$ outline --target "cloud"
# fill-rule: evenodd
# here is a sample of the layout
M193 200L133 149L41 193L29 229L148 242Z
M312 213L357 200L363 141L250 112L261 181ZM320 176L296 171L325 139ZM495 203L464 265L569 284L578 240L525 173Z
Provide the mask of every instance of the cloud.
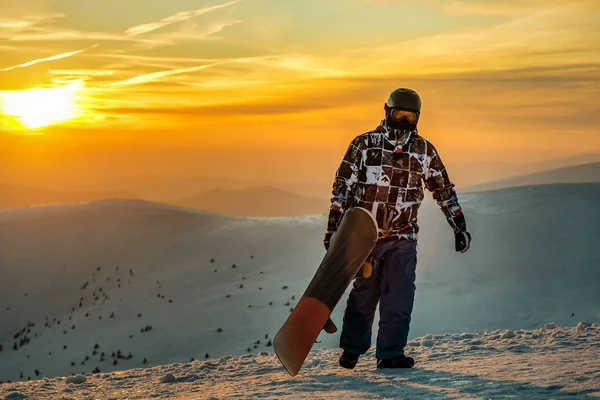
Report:
M190 11L179 12L155 22L134 26L122 32L84 31L63 27L53 23L66 16L60 13L38 14L20 18L0 18L0 39L16 42L43 42L76 41L121 42L129 42L142 45L148 50L159 46L172 45L178 40L200 40L215 39L215 34L230 26L242 22L238 20L230 20L211 23L203 29L197 29L195 24L188 25L181 29L171 32L149 36L144 35L175 23L187 21L194 17L231 6L244 0L234 0L223 4L206 7Z
M271 82L241 86L224 86L215 91L202 91L170 85L151 88L161 96L147 96L149 86L139 90L129 90L114 101L109 100L111 96L100 96L93 111L103 115L117 116L123 121L171 123L175 125L187 123L207 123L232 114L233 109L239 119L257 120L271 117L286 120L297 118L311 112L311 121L328 116L345 121L362 121L372 117L375 121L383 114L382 104L390 91L400 83L397 74L379 78L307 79L276 86ZM567 65L560 67L527 69L499 72L487 72L450 75L438 78L403 79L402 85L413 87L421 93L424 101L428 124L451 122L450 126L461 126L460 117L466 109L471 117L467 128L471 131L482 130L497 133L503 131L507 119L518 120L521 127L528 126L532 132L540 132L542 128L555 132L571 128L586 129L597 125L600 114L594 102L594 83L600 66L581 65L577 68ZM348 100L340 104L339 98ZM570 104L564 102L565 95Z
M494 15L517 16L527 13L533 13L542 11L548 8L564 6L575 7L598 7L594 0L501 0L487 1L477 0L473 1L463 0L425 0L428 4L436 6L449 13L457 15Z
M22 17L0 18L0 39L12 40L15 36L25 32L34 32L40 30L42 25L52 23L60 19L65 17L65 15L60 13L49 13L47 14L33 14L26 17Z
M137 42L151 44L164 44L164 42L150 38L139 38L126 36L122 33L105 32L85 31L76 30L52 25L59 20L65 18L65 14L59 13L49 13L45 14L33 14L26 17L4 18L0 18L0 39L16 42L61 41L82 41L86 40L95 41L118 41Z
M38 25L42 23L50 23L65 17L65 15L61 13L49 13L45 14L37 14L29 15L25 18L0 18L0 30L5 29L16 30L20 30L24 29Z
M218 59L212 59L189 57L176 57L154 56L147 56L128 54L102 53L98 53L94 55L96 57L111 58L129 61L154 62L163 62L186 63L205 63L218 61Z
M156 81L169 76L186 73L194 72L221 64L221 62L214 62L216 63L207 64L199 66L175 69L155 72L138 76L125 80L111 83L106 86L121 86L136 85Z
M249 71L249 73L261 70L264 74L266 67L270 69L270 78L274 81L283 81L289 78L291 74L301 75L305 78L309 76L313 77L340 76L340 70L333 68L327 68L323 63L319 63L317 59L309 56L295 54L293 55L273 55L250 57L218 59L199 66L177 68L154 72L138 76L125 80L111 83L107 86L124 86L144 84L158 81L171 76L195 72L206 69L227 64L249 64L259 68ZM238 76L232 79L236 81L243 77Z
M154 31L174 23L185 21L197 16L230 6L244 0L234 0L232 1L218 5L206 7L190 11L180 12L164 18L159 21L134 26L126 30L125 35L134 36Z
M179 30L163 34L153 36L153 38L169 43L174 43L175 41L188 40L197 40L218 39L215 34L220 32L227 27L243 22L240 20L232 20L230 21L224 21L211 23L202 29L196 29L197 25L196 24L192 24Z
M14 30L23 29L28 27L34 25L33 21L20 20L16 19L0 19L0 29L10 29Z
M39 28L32 32L23 32L10 35L7 39L13 41L23 42L42 41L81 41L85 40L96 41L119 41L134 42L150 44L165 44L165 42L160 40L149 38L138 38L125 36L120 33L83 31L67 29L53 28Z
M204 59L177 57L155 57L106 54L102 57L119 57L131 63L161 70L112 83L111 86L126 86L151 83L162 81L180 85L201 86L208 78L219 84L223 81L262 81L267 76L271 82L290 82L296 79L338 77L350 78L396 76L400 78L424 76L447 76L458 73L475 73L479 71L497 71L517 69L526 65L545 67L554 65L590 63L595 47L590 44L599 36L593 29L594 22L585 9L590 3L576 1L572 3L556 0L548 0L550 5L535 12L512 13L511 7L519 7L523 10L535 4L539 4L538 0L525 0L521 3L513 0L498 0L485 11L477 11L486 5L480 1L449 0L447 7L456 7L464 3L473 3L467 12L511 13L509 17L494 21L493 24L471 26L404 41L400 40L389 45L344 50L336 54L314 55L309 52L283 52L248 60L248 66L231 68L225 65L241 61L233 59ZM196 25L189 22L183 29L152 37L163 42L170 42L174 40L191 40L221 29L234 21L219 22L201 31L193 29ZM210 77L192 73L216 67ZM438 0L425 0L434 3L442 3ZM374 60L367 64L363 60Z
M22 68L37 64L39 63L51 61L58 60L73 56L81 53L85 51L85 49L64 53L49 57L42 58L34 60L21 64L11 66L0 70L1 71L9 71L18 68Z
M533 12L541 10L545 8L560 5L578 6L589 7L599 9L599 3L595 0L421 0L420 3L455 15L518 15L525 12ZM415 5L415 1L405 0L362 0L367 3L401 6L401 7Z
M282 115L304 113L319 110L335 108L335 104L331 102L323 101L300 102L297 100L293 102L283 103L280 100L276 101L250 104L246 103L234 104L230 103L226 105L220 104L215 104L199 106L157 107L125 107L103 108L93 110L103 114L130 115L169 116L177 118L185 116L187 118L202 118L209 117L230 116L232 112L231 110L235 110L236 116L241 117L245 116L249 117L261 115Z
M249 57L237 58L223 59L198 66L181 68L159 71L138 76L121 81L111 83L106 86L124 86L135 85L154 82L170 76L200 71L201 70L229 63L248 63L259 62L265 59L271 58L271 56L258 56L256 57Z
M478 25L406 40L387 45L352 50L348 53L362 59L377 60L370 65L359 66L348 72L360 75L389 75L394 73L406 76L429 76L444 75L461 72L496 71L515 69L525 66L547 67L552 65L597 63L600 38L600 33L597 29L597 19L590 9L594 4L582 1L565 2L556 0L549 0L545 7L540 7L533 12L522 12L484 26ZM524 0L522 7L534 5L538 0ZM512 2L501 0L495 6L506 5Z

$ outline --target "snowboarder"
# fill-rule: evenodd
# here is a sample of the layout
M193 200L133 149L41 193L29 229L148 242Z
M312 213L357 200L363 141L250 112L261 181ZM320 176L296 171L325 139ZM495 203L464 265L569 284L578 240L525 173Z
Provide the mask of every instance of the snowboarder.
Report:
M404 354L414 301L417 255L417 213L424 197L423 184L430 191L444 214L455 235L455 250L462 253L469 249L471 239L454 187L435 147L418 134L417 125L421 110L421 99L415 91L407 88L400 88L391 92L385 105L385 117L376 129L358 136L351 142L336 174L326 232L323 239L326 250L345 212L354 205L370 210L378 224L378 241L368 259L373 267L367 276L359 273L355 279L346 305L340 342L342 350L339 360L340 366L350 369L354 368L360 356L370 348L372 328L376 307L380 302L380 318L376 349L377 368L411 368L415 361Z

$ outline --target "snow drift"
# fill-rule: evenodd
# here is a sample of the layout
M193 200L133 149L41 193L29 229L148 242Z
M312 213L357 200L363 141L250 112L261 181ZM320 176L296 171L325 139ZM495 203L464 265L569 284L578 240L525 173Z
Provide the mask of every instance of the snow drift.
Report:
M600 361L598 357L600 338L600 324L580 324L576 327L550 327L545 329L434 335L416 338L409 343L411 353L419 360L412 370L376 370L372 359L374 348L369 351L352 372L336 366L337 349L320 349L311 352L299 376L290 378L272 353L266 352L235 357L228 356L206 361L194 361L134 369L116 373L99 373L41 380L27 384L0 384L0 395L7 399L60 399L99 398L106 399L137 398L157 398L189 400L243 398L292 399L304 398L319 399L379 399L383 398L468 399L491 399L508 398L531 399L588 399L600 396Z

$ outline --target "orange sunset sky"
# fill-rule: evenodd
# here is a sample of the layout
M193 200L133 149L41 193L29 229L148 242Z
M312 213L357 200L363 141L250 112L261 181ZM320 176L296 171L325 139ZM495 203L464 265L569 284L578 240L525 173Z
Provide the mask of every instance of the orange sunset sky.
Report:
M177 174L289 181L330 181L351 138L375 127L383 116L383 104L392 89L406 85L418 91L424 101L419 132L435 144L449 168L459 163L526 163L600 151L600 0L232 0L1 0L0 5L0 182L65 186L140 174Z

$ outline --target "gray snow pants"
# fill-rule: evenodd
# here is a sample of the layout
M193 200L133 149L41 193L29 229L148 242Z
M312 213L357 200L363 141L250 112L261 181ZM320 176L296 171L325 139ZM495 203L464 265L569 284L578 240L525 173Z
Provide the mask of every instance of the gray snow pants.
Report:
M417 256L417 242L408 240L394 240L386 242L377 243L368 259L374 258L375 263L372 274L369 278L355 278L348 300L343 321L343 327L340 339L340 347L344 350L357 354L363 354L367 352L371 345L372 326L377 305L380 301L380 318L376 349L376 359L386 359L404 354L404 348L407 342L415 292L415 287Z

